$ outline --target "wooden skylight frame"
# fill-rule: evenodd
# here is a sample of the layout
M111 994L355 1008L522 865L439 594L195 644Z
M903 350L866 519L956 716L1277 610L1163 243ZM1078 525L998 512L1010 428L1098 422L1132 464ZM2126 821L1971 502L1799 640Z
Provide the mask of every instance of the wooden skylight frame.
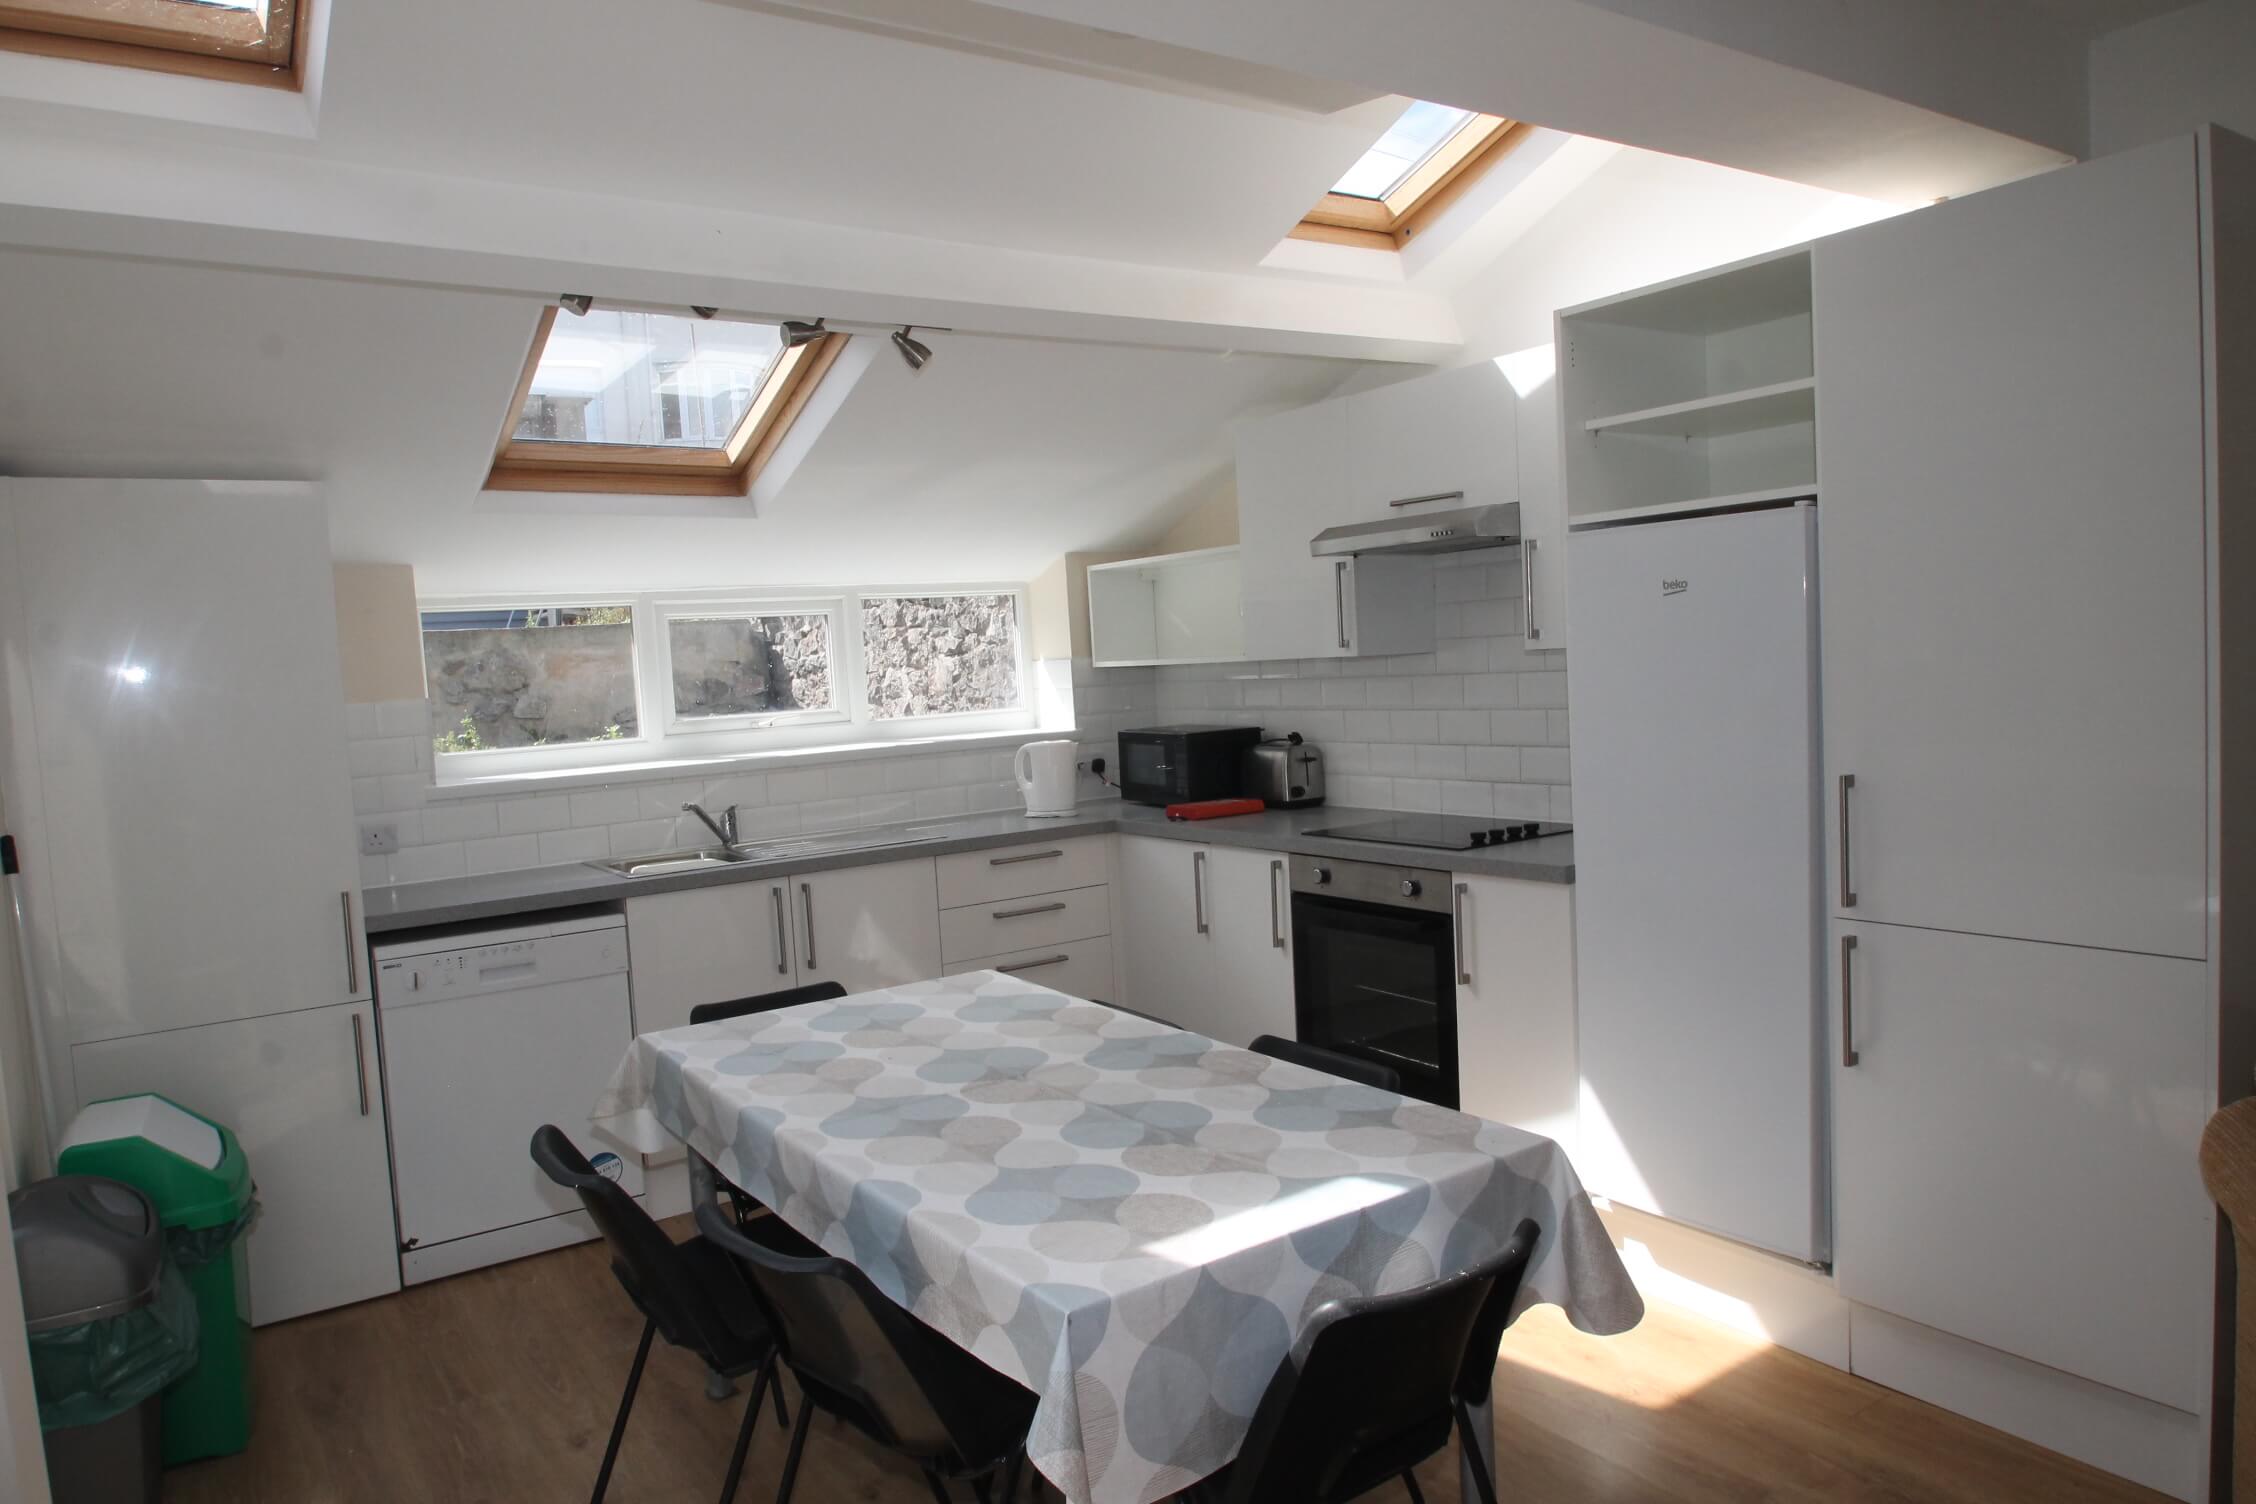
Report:
M313 0L267 0L263 14L177 0L0 0L0 49L266 87L300 91L304 85Z
M1289 234L1289 238L1391 251L1400 249L1532 132L1533 127L1501 116L1478 113L1382 200L1328 192Z
M520 439L514 436L559 310L554 305L543 311L502 425L485 491L744 497L844 348L848 336L834 333L779 353L724 447L716 448Z

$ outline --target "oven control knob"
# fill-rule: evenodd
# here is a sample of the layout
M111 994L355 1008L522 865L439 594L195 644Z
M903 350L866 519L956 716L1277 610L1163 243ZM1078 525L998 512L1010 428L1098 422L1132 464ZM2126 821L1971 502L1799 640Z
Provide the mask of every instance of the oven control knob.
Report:
M1319 886L1330 884L1333 874L1329 868L1318 866L1311 869L1315 881Z
M1422 885L1419 881L1412 879L1403 879L1400 889L1402 896L1409 898L1419 897L1422 892Z

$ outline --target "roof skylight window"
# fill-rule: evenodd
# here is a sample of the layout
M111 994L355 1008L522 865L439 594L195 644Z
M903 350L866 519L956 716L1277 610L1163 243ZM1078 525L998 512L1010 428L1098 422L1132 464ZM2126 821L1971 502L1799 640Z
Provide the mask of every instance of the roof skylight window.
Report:
M302 0L0 0L0 48L208 77L294 88L300 86Z
M1423 101L1413 101L1379 140L1358 159L1291 233L1295 237L1387 250L1398 249L1526 134L1528 128L1506 118Z

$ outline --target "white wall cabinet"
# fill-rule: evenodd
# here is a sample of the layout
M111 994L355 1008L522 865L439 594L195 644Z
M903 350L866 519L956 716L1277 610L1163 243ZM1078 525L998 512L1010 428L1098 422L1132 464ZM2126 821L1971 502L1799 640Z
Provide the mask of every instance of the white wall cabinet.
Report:
M1092 662L1101 667L1240 661L1246 657L1241 611L1241 576L1238 547L1230 546L1091 566L1087 572Z
M1273 853L1200 845L1147 837L1121 837L1118 876L1124 920L1123 975L1127 1006L1224 1043L1242 1047L1264 1032L1290 1037L1295 1033L1288 891L1280 857Z
M1398 382L1340 399L1348 448L1348 520L1371 520L1449 508L1503 504L1517 499L1517 403L1512 387L1494 362L1482 361Z
M1832 902L1844 917L2180 956L2205 954L2207 781L2202 288L2195 147L2186 139L1970 197L1821 242L1814 255L1820 342L1821 567ZM1846 776L1847 844L1837 824Z
M2198 962L1890 926L1835 921L1834 1098L1837 1281L1845 1297L2188 1412L2206 1406L2213 1212L2200 1184L2195 1151L2207 1111L2207 969Z
M238 1135L257 1186L262 1211L246 1242L252 1321L267 1324L399 1290L398 1252L372 1004L357 1002L78 1045L71 1052L77 1104L138 1092L157 1092L230 1127Z
M34 958L75 1042L120 1037L369 997L326 511L319 489L293 484L21 479L0 481L0 618L10 722L6 795L30 885Z
M1576 1041L1573 890L1571 886L1459 874L1453 879L1459 984L1456 991L1461 1108L1468 1113L1554 1139L1571 1154L1576 1150L1579 1090Z
M792 876L789 891L799 983L835 981L853 993L939 976L942 968L937 880L932 859L926 858Z

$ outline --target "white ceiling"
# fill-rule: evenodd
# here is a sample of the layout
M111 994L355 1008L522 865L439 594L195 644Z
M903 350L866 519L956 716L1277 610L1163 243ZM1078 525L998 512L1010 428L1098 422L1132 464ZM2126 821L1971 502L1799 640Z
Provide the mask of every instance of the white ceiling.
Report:
M773 503L758 518L672 515L622 499L613 513L491 511L478 491L538 310L531 300L432 289L37 253L0 252L0 285L9 288L9 337L0 343L0 473L297 477L327 481L337 556L412 562L425 592L1028 578L1066 550L1150 543L1167 514L1229 463L1232 418L1314 401L1355 368L1343 362L931 334L938 357L916 378L884 348Z

